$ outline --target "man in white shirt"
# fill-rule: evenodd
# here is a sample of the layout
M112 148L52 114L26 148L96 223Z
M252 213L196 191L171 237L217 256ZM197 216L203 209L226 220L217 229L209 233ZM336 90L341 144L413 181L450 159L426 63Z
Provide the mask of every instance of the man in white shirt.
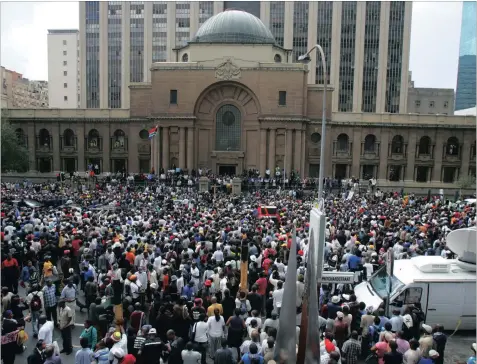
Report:
M39 325L41 326L38 333L38 339L44 341L46 345L51 345L53 341L53 337L54 325L53 321L47 321L47 317L43 314L38 320Z
M192 330L193 340L197 345L197 351L201 352L202 363L206 362L207 345L208 339L208 323L204 320L206 320L206 314L200 314L199 319L197 323L193 325Z
M277 284L277 288L273 293L272 298L273 296L273 302L274 308L280 315L280 311L282 304L283 296L284 294L283 283L282 281L278 281Z
M215 259L216 262L219 263L224 261L224 255L222 250L216 250L213 255L212 258Z

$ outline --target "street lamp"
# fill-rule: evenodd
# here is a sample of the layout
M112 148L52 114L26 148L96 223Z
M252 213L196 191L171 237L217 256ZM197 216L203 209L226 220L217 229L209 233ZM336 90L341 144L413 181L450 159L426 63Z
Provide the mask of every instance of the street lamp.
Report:
M320 202L323 197L324 164L325 146L326 122L326 104L327 82L327 73L326 62L324 52L320 45L316 44L315 46L310 49L307 53L298 57L298 61L304 63L309 63L311 60L310 54L315 50L320 54L322 64L324 85L324 92L322 100L322 128L321 137L320 160L319 176L318 195L318 201ZM324 207L324 201L322 205Z

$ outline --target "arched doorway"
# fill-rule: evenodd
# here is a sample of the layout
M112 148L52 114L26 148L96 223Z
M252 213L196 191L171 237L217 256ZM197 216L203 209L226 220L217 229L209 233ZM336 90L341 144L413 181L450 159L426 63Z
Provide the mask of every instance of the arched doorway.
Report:
M214 84L205 89L198 98L194 110L196 118L195 129L198 133L197 143L194 147L195 156L197 163L197 168L210 168L214 173L228 175L240 175L246 169L260 169L259 163L260 135L260 130L246 131L246 124L251 123L258 123L258 118L261 112L259 102L253 91L238 82L232 81L222 81ZM265 142L263 149L269 148Z

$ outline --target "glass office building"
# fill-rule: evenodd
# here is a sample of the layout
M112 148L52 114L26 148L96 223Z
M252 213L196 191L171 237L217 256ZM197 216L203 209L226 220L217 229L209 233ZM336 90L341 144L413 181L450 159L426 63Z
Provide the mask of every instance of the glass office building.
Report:
M477 11L476 2L463 2L461 31L459 53L459 59L456 94L455 111L471 108L476 106L476 56L477 18L476 13Z
M90 1L80 3L80 64L84 65L80 72L81 108L129 108L129 84L141 82L151 82L150 66L154 62L176 62L176 54L174 50L187 44L207 20L220 12L234 9L245 11L257 17L271 31L277 45L291 51L290 60L297 61L298 57L306 53L316 44L320 44L325 55L327 84L333 87L331 107L333 112L405 113L407 109L407 99L412 2L294 1L272 1L268 2L246 1ZM309 68L308 83L322 85L325 79L321 59L313 51ZM474 18L465 22L465 34L473 34L473 47L464 40L460 47L475 49L475 11L463 11L474 14ZM475 52L471 58L473 70L475 76ZM465 67L469 61L465 58L460 66ZM475 101L475 77L473 77L473 92ZM463 88L468 88L465 78ZM473 25L473 33L468 28Z

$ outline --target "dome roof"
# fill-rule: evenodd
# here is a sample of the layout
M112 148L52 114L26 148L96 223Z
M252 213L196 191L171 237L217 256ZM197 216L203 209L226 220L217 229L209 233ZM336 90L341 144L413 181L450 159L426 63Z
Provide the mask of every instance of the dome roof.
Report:
M260 19L247 12L239 10L227 10L209 18L199 29L191 43L215 43L250 44L276 44L275 39L271 32L263 23Z

